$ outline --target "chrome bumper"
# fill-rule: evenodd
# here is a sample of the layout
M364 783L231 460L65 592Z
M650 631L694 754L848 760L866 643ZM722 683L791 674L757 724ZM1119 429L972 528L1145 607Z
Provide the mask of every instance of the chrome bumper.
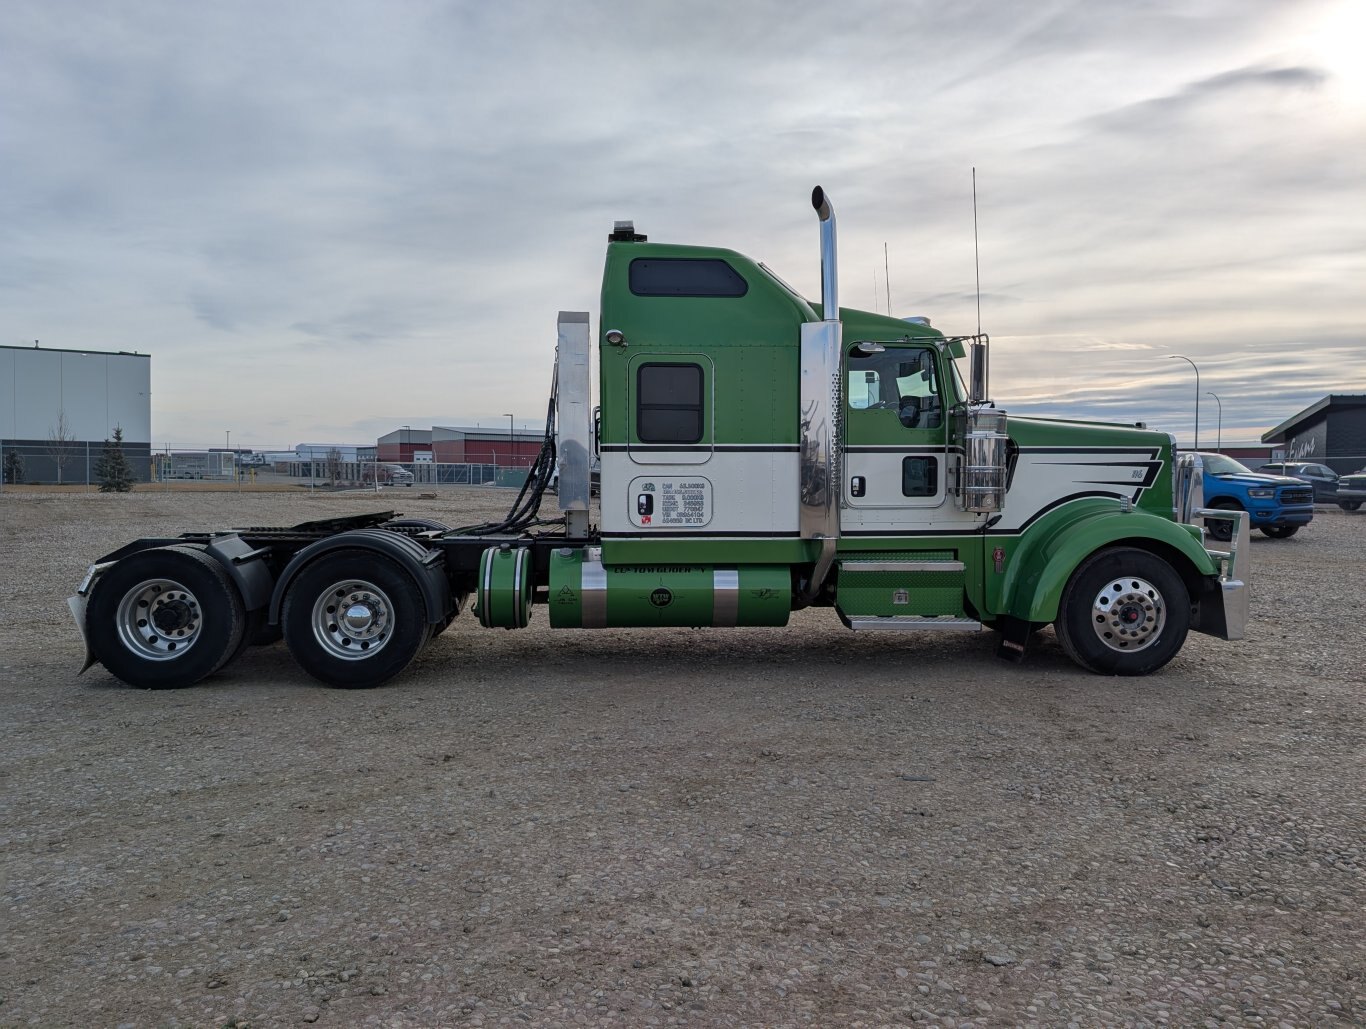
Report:
M1203 527L1206 518L1216 518L1234 522L1234 530L1228 543L1211 546L1207 537L1205 549L1218 569L1217 587L1198 599L1192 627L1195 631L1234 641L1243 639L1248 618L1249 602L1248 581L1250 570L1250 515L1245 511L1197 507L1192 512L1193 520Z

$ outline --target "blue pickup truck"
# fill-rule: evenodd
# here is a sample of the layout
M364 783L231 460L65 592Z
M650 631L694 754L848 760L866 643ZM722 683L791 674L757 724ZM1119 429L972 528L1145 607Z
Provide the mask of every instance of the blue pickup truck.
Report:
M1240 509L1249 512L1251 526L1274 538L1288 538L1313 519L1313 488L1302 481L1288 476L1253 472L1234 459L1215 453L1199 453L1203 468L1204 503L1207 508ZM1232 533L1229 521L1211 519L1207 524L1209 535L1218 540L1227 540Z

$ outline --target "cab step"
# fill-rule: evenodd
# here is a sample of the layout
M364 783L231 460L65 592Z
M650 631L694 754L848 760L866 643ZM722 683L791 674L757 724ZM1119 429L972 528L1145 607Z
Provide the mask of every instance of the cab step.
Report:
M910 632L941 631L974 632L983 630L983 624L979 621L967 618L923 616L849 616L841 613L842 621L851 629L857 631L887 631Z

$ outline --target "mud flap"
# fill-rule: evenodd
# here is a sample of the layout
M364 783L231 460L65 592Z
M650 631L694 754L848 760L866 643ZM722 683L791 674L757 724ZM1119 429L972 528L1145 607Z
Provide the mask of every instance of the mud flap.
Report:
M999 659L1018 664L1024 661L1026 651L1034 626L1028 621L1006 615L1002 615L995 619L992 626L1000 636L996 655Z
M86 631L85 623L86 597L80 594L69 597L67 602L80 634L86 650L85 660L78 672L78 675L83 673L96 663L97 659L90 646Z

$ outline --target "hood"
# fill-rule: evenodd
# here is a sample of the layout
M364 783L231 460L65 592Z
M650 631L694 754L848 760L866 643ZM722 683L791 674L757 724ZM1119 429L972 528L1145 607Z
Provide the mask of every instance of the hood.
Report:
M1302 480L1288 476L1249 472L1247 473L1231 473L1223 474L1205 473L1223 482L1236 483L1251 486L1308 486Z

